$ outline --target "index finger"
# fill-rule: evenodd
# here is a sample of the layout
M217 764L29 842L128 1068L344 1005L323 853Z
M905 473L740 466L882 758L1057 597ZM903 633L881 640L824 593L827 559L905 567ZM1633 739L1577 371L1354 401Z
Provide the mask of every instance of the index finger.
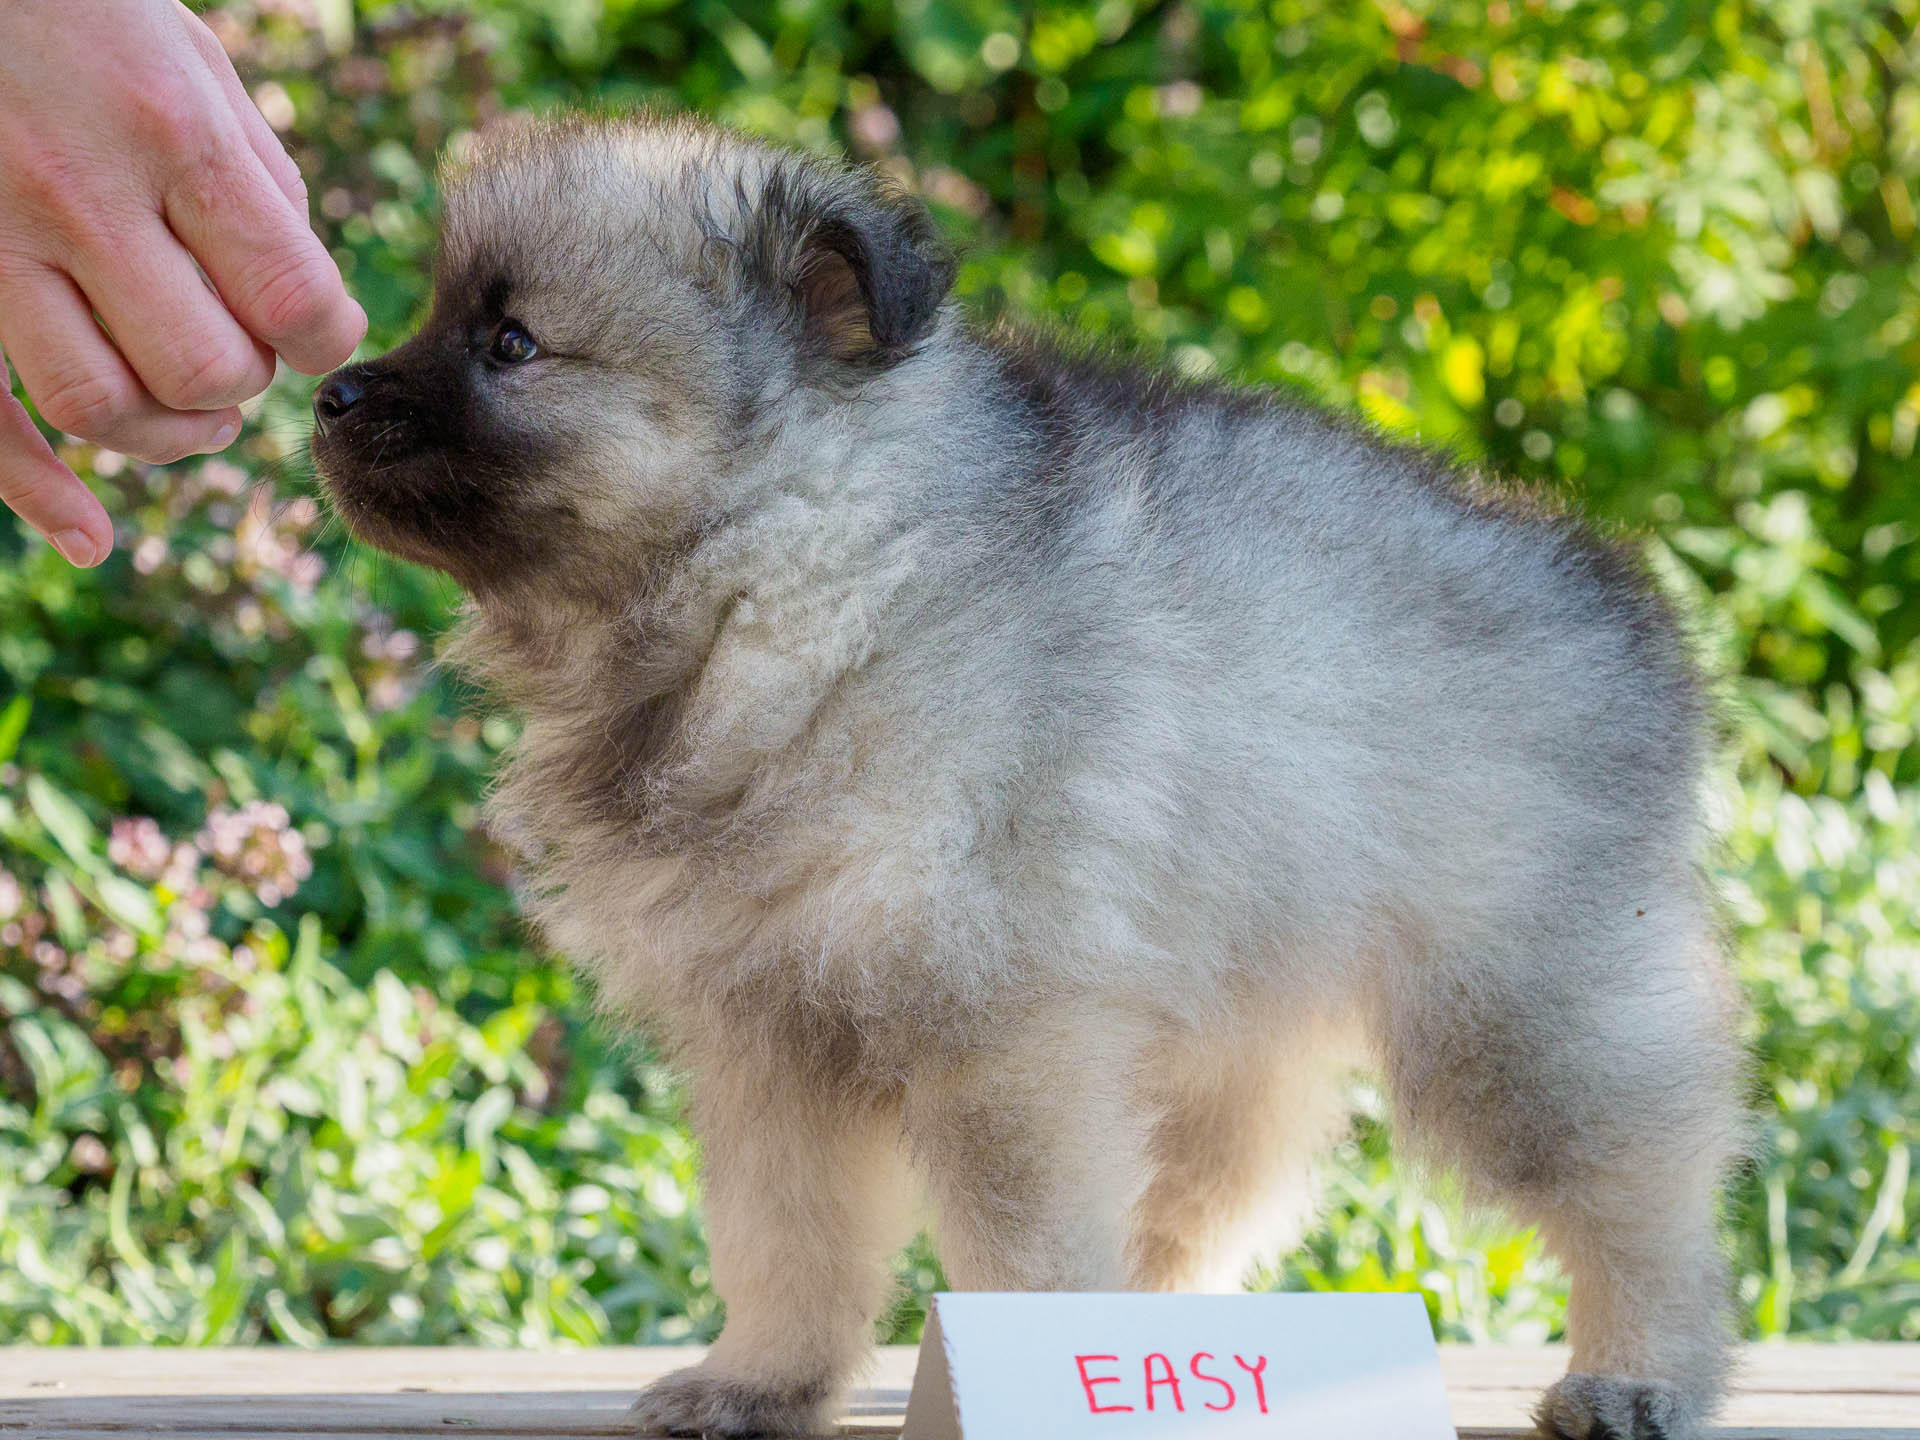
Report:
M209 277L223 302L242 326L301 372L318 375L346 363L366 331L366 316L348 295L332 257L244 138L236 135L217 147L215 155L178 177L166 198L166 215L171 228Z

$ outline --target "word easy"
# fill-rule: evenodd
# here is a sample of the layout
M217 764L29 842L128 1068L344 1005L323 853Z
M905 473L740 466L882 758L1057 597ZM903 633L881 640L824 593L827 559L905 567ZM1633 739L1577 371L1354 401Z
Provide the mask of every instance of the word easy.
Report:
M901 1440L1007 1440L1011 1437L1080 1440L1271 1440L1283 1435L1334 1440L1456 1440L1431 1327L1420 1295L1407 1293L1120 1294L970 1292L937 1294L930 1306Z
M1236 1354L1223 1361L1207 1351L1195 1351L1178 1370L1172 1357L1159 1351L1146 1354L1136 1369L1115 1354L1075 1354L1074 1361L1090 1414L1132 1413L1138 1398L1144 1411L1170 1410L1185 1413L1190 1407L1216 1412L1256 1409L1261 1414L1269 1413L1264 1374L1268 1363L1265 1354L1246 1357Z

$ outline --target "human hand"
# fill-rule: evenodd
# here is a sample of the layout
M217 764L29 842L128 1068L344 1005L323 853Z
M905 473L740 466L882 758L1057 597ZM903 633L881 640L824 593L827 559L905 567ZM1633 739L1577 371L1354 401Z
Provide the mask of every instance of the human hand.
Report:
M252 103L215 36L177 0L5 0L0 5L0 346L45 420L64 432L155 463L225 448L240 430L239 403L261 392L273 377L275 353L304 373L323 373L345 362L365 332L366 320L308 221L304 186L296 168ZM77 565L97 564L112 550L112 527L99 501L61 462L0 382L0 498Z

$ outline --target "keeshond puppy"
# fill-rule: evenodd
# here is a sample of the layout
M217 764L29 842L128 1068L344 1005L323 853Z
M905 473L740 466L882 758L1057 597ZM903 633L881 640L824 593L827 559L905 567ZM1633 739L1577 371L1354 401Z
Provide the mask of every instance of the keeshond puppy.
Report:
M450 173L432 313L414 339L321 385L314 452L334 504L358 537L455 577L469 596L448 656L524 722L490 803L495 830L523 852L530 913L618 1016L646 1025L687 1076L724 1331L703 1362L648 1389L635 1412L648 1434L792 1435L822 1428L860 1365L923 1195L953 1284L1010 1291L1229 1288L1311 1216L1313 1162L1346 1125L1352 1071L1383 1075L1405 1152L1455 1167L1473 1195L1536 1227L1570 1275L1573 1370L1541 1401L1540 1427L1569 1440L1694 1436L1724 1381L1729 1283L1716 1240L1716 1190L1745 1133L1737 1006L1698 869L1707 711L1675 624L1628 554L1578 523L1293 401L975 327L947 294L955 268L922 204L877 176L681 118L546 121L494 139Z

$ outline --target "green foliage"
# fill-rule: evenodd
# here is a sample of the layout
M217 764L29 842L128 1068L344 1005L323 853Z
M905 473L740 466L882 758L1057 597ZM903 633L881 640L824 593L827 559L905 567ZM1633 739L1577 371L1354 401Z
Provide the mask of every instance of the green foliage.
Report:
M850 148L923 192L967 253L958 288L981 316L1017 315L1165 356L1181 369L1285 386L1552 489L1639 533L1724 685L1732 761L1718 792L1726 841L1715 866L1753 1019L1762 1152L1729 1204L1746 1323L1752 1332L1920 1339L1920 1188L1910 1183L1920 1104L1920 638L1920 259L1914 240L1920 125L1913 0L1641 5L1625 0L1081 3L596 0L314 0L302 5L233 0L205 11L306 172L323 227L384 345L404 333L426 296L436 154L503 109L564 103L687 105L812 148ZM0 1226L0 1337L41 1340L585 1342L709 1335L716 1324L671 1083L594 1022L562 966L533 953L512 915L510 863L475 828L475 801L508 725L474 717L422 655L455 598L443 581L354 551L322 522L301 474L304 388L280 386L233 460L154 468L66 445L122 523L118 558L80 575L22 536L0 548ZM1446 1336L1541 1338L1561 1325L1565 1290L1532 1241L1393 1170L1374 1103L1331 1174L1327 1222L1268 1281L1315 1288L1417 1285ZM938 1268L919 1250L891 1333L910 1337Z
M0 714L0 947L0 1334L44 1341L449 1340L532 1343L707 1334L717 1323L689 1195L694 1163L665 1084L643 1068L635 1076L575 1009L565 971L529 955L471 813L499 729L468 720L410 669L411 633L394 625L427 591L411 576L375 611L359 588L299 548L312 502L271 509L267 490L239 496L242 472L217 462L183 473L125 467L105 482L117 513L153 539L135 542L117 588L69 571L44 547L27 548L0 578L8 669L21 690Z

